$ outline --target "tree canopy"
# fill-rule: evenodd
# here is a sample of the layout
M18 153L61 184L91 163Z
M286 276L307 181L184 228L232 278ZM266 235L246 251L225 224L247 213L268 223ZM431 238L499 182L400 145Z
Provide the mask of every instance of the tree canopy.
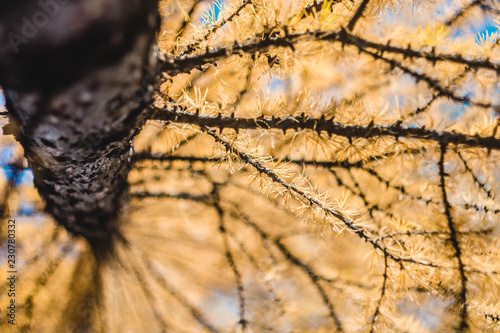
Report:
M222 2L161 0L158 8L163 20L158 36L160 78L153 100L147 107L147 122L135 139L128 177L129 202L120 216L120 229L126 242L119 244L110 260L98 261L85 238L73 236L43 211L43 201L30 181L21 150L8 135L2 139L3 189L2 212L4 219L17 219L18 266L17 323L14 328L4 317L0 319L7 331L110 332L425 332L477 331L494 332L500 329L500 203L496 195L500 190L500 51L500 2L493 0L454 1L340 0L318 1L230 0ZM7 245L7 226L2 224L2 238ZM1 297L6 297L9 283L3 283Z

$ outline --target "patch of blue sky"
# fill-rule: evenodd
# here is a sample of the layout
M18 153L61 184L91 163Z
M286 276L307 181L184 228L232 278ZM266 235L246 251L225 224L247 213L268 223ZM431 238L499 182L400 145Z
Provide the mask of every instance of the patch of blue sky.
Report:
M495 23L492 19L488 19L490 20L485 20L482 29L477 33L482 34L487 34L489 35L500 32L499 31L499 25Z
M448 0L435 7L437 8L436 9L436 14L442 16L446 15L450 15L450 9L455 8L458 10L458 6L455 4L455 0Z
M16 216L32 216L35 212L35 206L30 202L25 200L23 201L22 201L18 208Z
M33 186L33 178L34 178L32 170L28 168L18 168L12 165L10 165L12 156L14 152L15 146L13 145L9 145L0 150L0 172L7 180L15 185L22 185Z
M213 318L214 324L217 326L224 326L226 327L231 326L239 315L239 304L238 300L235 295L228 294L221 290L214 290L214 293L211 299L202 306L204 311L209 318Z
M3 108L5 105L5 99L3 95L3 93L0 89L0 108Z
M462 103L443 103L438 106L438 110L443 114L447 114L448 120L454 122L458 120L458 118L464 114L467 106L470 104L466 102Z
M476 35L476 43L481 43L481 40L489 36L499 34L500 30L499 29L499 24L495 23L493 19L487 19L489 20L484 20L482 24L478 29ZM496 37L500 39L500 35Z
M282 78L280 77L273 76L268 79L269 81L263 83L263 92L266 97L268 93L270 93L275 96L280 95L285 96L289 96L292 92L296 90L297 79L293 76L286 76Z
M423 304L416 305L411 299L407 298L400 302L397 306L400 311L403 315L413 315L415 319L421 323L426 328L433 331L440 329L438 328L443 324L442 315L446 307L450 305L437 298L431 299L427 299L422 302Z
M224 1L215 1L201 16L201 25L210 27L214 25L220 18L220 17L225 5Z
M285 90L286 88L286 83L282 79L275 77L273 77L270 81L269 86L269 88L273 93L277 92L281 92Z
M17 215L15 216L33 216L36 214L44 216L42 215L44 214L36 211L35 203L27 200L23 200L17 209Z
M33 178L34 180L33 172L28 168L20 169L10 165L1 167L0 171L7 180L17 186L20 185L26 185L33 186Z
M0 166L5 166L9 164L10 160L15 149L15 147L14 145L10 145L0 150Z
M476 43L480 43L481 37L488 36L499 33L499 26L492 17L488 16L481 20L468 21L469 25L463 26L455 30L450 36L454 39L464 37L462 36L472 35L476 37Z

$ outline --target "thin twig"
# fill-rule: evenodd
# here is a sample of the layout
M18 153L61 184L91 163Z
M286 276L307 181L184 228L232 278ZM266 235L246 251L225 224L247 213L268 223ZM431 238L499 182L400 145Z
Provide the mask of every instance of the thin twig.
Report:
M448 228L450 232L450 236L449 239L453 247L458 264L458 272L459 270L461 288L460 292L457 296L457 305L460 310L460 323L458 329L462 332L468 327L467 320L467 311L468 307L467 300L467 277L465 274L464 266L462 256L462 251L459 242L456 228L452 217L451 206L448 200L448 195L447 195L445 179L446 175L444 168L444 162L447 145L444 142L441 146L440 158L438 164L439 168L440 184L443 199L444 213L448 222Z
M239 302L240 309L239 314L240 318L238 323L240 326L242 331L245 332L247 325L247 321L245 317L246 305L245 292L241 273L235 261L234 256L231 250L228 235L224 221L224 211L220 205L220 201L219 197L218 186L213 182L214 188L212 194L214 201L213 206L216 210L218 215L219 225L219 231L223 239L224 246L226 259L233 273L235 280Z
M359 19L363 16L363 12L364 12L370 0L363 0L352 17L347 26L347 28L349 31L353 31L354 28Z
M328 308L330 316L336 325L337 331L342 332L344 331L341 323L334 309L334 307L329 297L324 289L318 281L323 280L318 276L313 268L305 263L299 258L291 253L289 249L278 239L274 238L274 239L247 216L241 212L239 208L238 211L234 210L232 212L234 216L242 220L246 224L255 230L264 241L269 240L272 242L285 257L285 258L299 268L306 274L318 291L324 304Z
M187 46L186 50L182 52L179 56L184 56L184 55L193 53L198 47L202 42L208 40L208 38L221 28L228 23L232 22L236 17L240 15L242 10L248 5L252 3L252 0L244 0L242 4L231 14L226 18L224 18L205 33L203 36Z
M381 288L380 295L377 301L376 307L374 313L371 318L370 327L370 333L374 333L374 326L377 319L380 314L380 310L385 293L386 293L388 277L388 263L387 256L384 252L384 267L383 280Z

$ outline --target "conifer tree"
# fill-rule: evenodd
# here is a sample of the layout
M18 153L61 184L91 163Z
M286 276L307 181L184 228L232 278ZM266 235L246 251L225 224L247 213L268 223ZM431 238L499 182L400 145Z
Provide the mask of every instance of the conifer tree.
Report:
M116 156L112 153L116 146L100 143L90 155L118 157L126 170L110 177L128 177L126 183L106 191L119 198L119 207L103 217L90 208L82 218L70 207L54 206L42 184L47 184L46 174L34 172L34 185L27 180L33 160L22 136L30 140L30 130L17 135L26 151L9 136L3 136L1 160L4 171L0 207L4 221L16 218L16 326L3 314L0 325L7 332L495 332L500 330L500 212L499 193L500 121L500 2L492 0L414 2L390 0L336 0L316 1L232 0L221 2L161 0L158 9L163 21L156 34L159 52L153 73L144 71L148 86L156 86L153 97L145 88L134 102L144 107L113 142L133 141L134 153L121 144ZM38 91L39 86L0 73L0 81L9 101L9 84ZM112 246L94 237L95 228L111 228L120 239ZM2 308L6 309L10 283L0 284ZM7 250L8 226L2 221L3 248ZM137 28L150 33L156 29L152 21ZM24 126L22 117L14 117L18 124L7 126ZM81 221L99 221L91 228ZM10 62L0 62L5 74ZM137 35L117 23L116 28ZM9 102L4 115L12 116ZM65 216L74 220L70 225L64 223ZM94 179L106 176L99 170Z

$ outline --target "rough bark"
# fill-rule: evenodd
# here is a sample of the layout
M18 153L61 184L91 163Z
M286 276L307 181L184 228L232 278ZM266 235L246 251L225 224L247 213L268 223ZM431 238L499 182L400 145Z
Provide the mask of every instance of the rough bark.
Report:
M155 36L159 23L156 0L47 0L37 1L23 0L11 5L0 4L0 84L4 90L11 124L7 130L12 132L24 148L26 157L34 173L35 185L46 204L46 210L59 223L72 233L86 238L100 257L112 250L113 241L121 237L119 229L120 216L128 197L127 178L130 167L131 141L144 122L145 108L151 101L157 76L157 62Z

